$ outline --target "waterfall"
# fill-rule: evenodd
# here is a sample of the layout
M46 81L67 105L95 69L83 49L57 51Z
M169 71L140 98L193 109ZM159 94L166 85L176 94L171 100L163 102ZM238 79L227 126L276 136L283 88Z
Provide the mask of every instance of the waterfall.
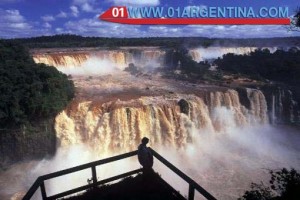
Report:
M272 123L293 123L298 124L300 121L300 116L299 111L300 113L300 108L295 96L291 90L289 90L281 88L276 88L276 89L272 91L272 97L271 102L272 107L270 107L270 115L272 119Z
M88 58L88 55L83 53L75 53L61 54L56 53L52 54L39 54L33 55L33 58L36 63L44 63L44 64L53 66L58 67L64 66L65 67L78 67L82 65Z
M275 107L276 103L276 99L274 94L272 94L272 111L271 109L272 115L271 114L272 118L271 117L272 121L272 124L275 124L276 120L276 112Z
M66 50L61 52L57 51L51 52L34 52L32 56L36 63L42 63L60 68L69 68L80 67L84 66L87 61L92 58L100 60L105 60L110 62L118 68L123 69L129 65L127 64L133 63L138 66L142 67L144 66L151 65L160 66L164 64L164 58L165 52L157 48L145 48L138 50L136 49L132 50L128 49L112 50L99 50L95 49L91 50L80 50L76 51Z
M193 95L174 94L169 97L162 96L150 97L141 97L138 99L126 101L112 101L101 104L93 101L73 102L71 106L59 114L56 118L55 128L57 133L57 136L62 146L73 144L87 143L92 146L100 152L107 152L111 150L123 149L127 151L135 149L141 138L147 136L156 144L172 146L176 148L181 148L193 140L193 129L207 130L215 134L226 131L227 126L232 126L237 127L251 125L255 123L263 124L268 122L266 101L262 92L258 90L248 90L248 96L251 106L249 109L242 105L237 91L231 89L224 92L208 92L205 97L200 97ZM233 116L234 123L229 123L223 113ZM183 101L187 102L184 109L184 104L177 103Z
M190 49L189 52L193 59L194 60L198 62L211 59L216 59L219 57L221 57L226 54L231 53L241 55L248 54L260 48L255 47L210 47L206 48L200 47L201 48ZM264 47L261 49L265 49L265 48L269 49L272 53L276 51L278 49L275 47Z
M252 118L255 122L257 120L261 123L267 123L268 121L267 109L267 105L264 94L260 90L250 89L248 87L247 91L247 95L250 101L251 109L251 114Z

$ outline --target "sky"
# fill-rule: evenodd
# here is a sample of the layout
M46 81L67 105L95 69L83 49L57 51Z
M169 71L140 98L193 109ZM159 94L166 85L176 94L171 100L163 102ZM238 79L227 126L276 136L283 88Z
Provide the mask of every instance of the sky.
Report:
M227 26L221 25L182 25L178 26L170 25L124 25L102 21L98 19L99 15L112 6L172 6L176 7L193 6L252 6L255 10L263 6L270 7L286 6L289 7L289 15L292 15L296 9L300 4L299 0L275 0L269 1L247 0L228 0L224 1L216 0L0 0L0 38L14 38L61 34L75 34L85 36L110 37L188 37L249 38L274 37L279 37L300 36L300 32L288 31L286 26L278 25L231 25Z

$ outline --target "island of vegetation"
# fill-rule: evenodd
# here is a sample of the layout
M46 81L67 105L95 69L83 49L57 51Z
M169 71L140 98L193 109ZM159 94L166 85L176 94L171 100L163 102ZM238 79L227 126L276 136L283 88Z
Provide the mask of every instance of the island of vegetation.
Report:
M55 67L47 66L44 64L36 64L33 60L26 48L19 44L11 41L0 40L0 132L1 144L0 157L0 161L3 165L13 160L21 160L27 157L31 157L35 155L43 156L49 152L55 151L55 145L54 118L68 103L74 97L74 86L72 81L64 74L58 71Z

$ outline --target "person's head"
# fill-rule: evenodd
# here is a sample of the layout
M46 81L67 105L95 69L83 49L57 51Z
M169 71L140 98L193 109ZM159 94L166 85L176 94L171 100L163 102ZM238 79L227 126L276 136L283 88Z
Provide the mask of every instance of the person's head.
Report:
M142 143L142 144L146 145L149 141L150 140L146 137L143 137L141 141Z

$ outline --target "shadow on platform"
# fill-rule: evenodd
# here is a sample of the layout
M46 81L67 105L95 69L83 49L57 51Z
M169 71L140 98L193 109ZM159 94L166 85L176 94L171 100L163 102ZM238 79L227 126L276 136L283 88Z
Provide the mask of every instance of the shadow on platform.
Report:
M145 178L141 173L134 177L132 176L125 178L119 182L113 184L105 185L101 185L97 187L90 189L83 193L76 196L69 197L63 199L74 200L96 200L94 199L101 200L142 200L140 199L147 200L186 200L179 192L175 190L156 173L152 173L151 175Z

